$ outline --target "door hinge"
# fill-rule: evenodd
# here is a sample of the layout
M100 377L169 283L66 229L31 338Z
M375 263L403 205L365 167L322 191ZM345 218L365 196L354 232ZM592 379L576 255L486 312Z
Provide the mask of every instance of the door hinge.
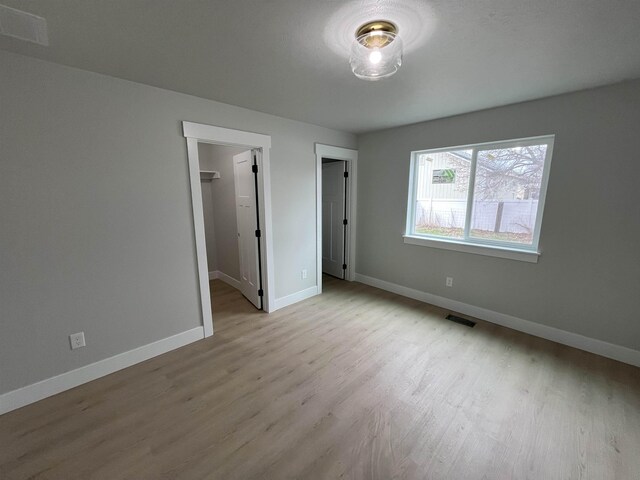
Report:
M256 230L255 232L255 236L258 238L262 237L261 236L261 232L260 230Z
M344 178L348 178L349 175L347 171L345 171L344 174Z
M346 270L347 268L347 264L343 264L342 267L343 270Z
M252 172L254 173L258 173L258 165L254 164L253 166L252 164Z
M343 225L347 226L346 225L348 224L348 220L346 219L343 220Z
M263 297L264 291L263 293L263 289L259 289L258 291L258 295L259 297Z

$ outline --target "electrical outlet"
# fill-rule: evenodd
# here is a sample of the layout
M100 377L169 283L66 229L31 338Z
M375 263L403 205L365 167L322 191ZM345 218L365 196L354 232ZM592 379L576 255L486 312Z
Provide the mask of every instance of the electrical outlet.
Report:
M304 269L301 271L301 275L302 279L307 279L308 273L307 269Z
M72 334L69 336L71 347L72 350L86 346L84 334L84 332L77 332L79 333Z
M453 285L453 278L451 277L446 277L446 286L448 287L452 287Z

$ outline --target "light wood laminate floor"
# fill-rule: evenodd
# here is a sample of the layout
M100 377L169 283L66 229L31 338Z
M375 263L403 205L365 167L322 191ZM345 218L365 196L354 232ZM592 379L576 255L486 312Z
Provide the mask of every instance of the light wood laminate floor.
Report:
M269 315L256 311L239 293L218 280L213 282L215 336L0 417L0 478L97 479L396 479L439 479L632 480L640 478L640 369L483 322L472 329L444 320L447 311L356 283L351 284L326 277L323 294Z

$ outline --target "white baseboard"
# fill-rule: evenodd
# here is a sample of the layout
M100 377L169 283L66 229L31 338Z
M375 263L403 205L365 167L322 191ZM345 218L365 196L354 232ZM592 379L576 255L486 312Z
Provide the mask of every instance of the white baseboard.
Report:
M203 326L192 329L123 353L105 359L56 376L0 395L0 415L99 378L162 354L204 338Z
M209 279L211 280L215 279L219 279L236 289L240 290L240 281L218 270L209 272Z
M640 351L617 345L523 319L428 293L357 273L356 281L403 296L411 298L490 322L535 336L543 338L632 365L640 367Z
M316 295L318 294L318 286L313 286L301 291L279 298L275 299L274 305L270 312L283 308L287 306L301 301Z

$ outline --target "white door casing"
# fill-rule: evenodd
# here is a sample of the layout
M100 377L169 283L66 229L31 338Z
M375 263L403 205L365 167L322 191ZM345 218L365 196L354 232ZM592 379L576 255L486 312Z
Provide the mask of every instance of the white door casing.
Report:
M240 266L240 289L243 295L258 308L262 308L259 293L260 284L259 273L258 239L256 235L257 221L256 195L252 167L252 153L250 150L233 156L237 223Z
M348 172L346 201L347 209L346 246L345 256L347 268L345 272L345 280L350 281L355 281L356 275L356 244L357 216L357 167L358 151L356 150L315 143L316 163L316 260L317 288L318 294L322 294L322 163L323 159L343 160L347 162L347 168Z
M257 157L258 171L256 179L259 203L261 230L262 268L263 308L267 313L276 310L275 294L273 286L275 282L272 222L270 167L271 136L267 135L192 122L182 121L183 135L186 139L195 245L197 277L202 319L205 337L213 336L214 330L209 289L209 277L207 264L204 225L200 184L200 172L197 146L199 142L257 149L259 153Z
M345 180L346 162L341 161L326 163L322 164L322 271L333 276L343 279L345 272L343 268L345 261L345 226L342 222L345 218Z

